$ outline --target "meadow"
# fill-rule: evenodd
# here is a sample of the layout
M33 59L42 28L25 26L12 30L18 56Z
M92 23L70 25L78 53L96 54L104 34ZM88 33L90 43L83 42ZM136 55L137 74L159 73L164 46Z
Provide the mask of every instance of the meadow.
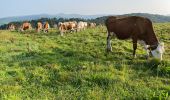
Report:
M76 33L68 33L61 37L57 29L51 29L49 33L37 33L33 31L20 32L14 31L0 30L0 100L19 100L24 99L39 100L43 100L47 99L52 100L103 100L141 100L145 99L152 100L165 100L170 99L170 23L154 23L154 29L156 34L160 41L165 42L165 53L163 57L164 61L160 62L151 58L147 60L145 57L145 52L142 46L139 43L137 51L137 58L132 59L132 40L124 40L112 39L112 44L113 52L109 53L106 52L106 28L99 26L94 29L89 29Z

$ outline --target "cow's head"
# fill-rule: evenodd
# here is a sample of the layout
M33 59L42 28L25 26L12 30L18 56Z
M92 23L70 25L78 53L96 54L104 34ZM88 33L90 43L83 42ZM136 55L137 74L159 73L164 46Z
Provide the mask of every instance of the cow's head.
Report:
M151 50L151 52L154 58L156 58L162 60L162 56L165 50L164 47L164 43L162 41L161 44L160 42L155 50Z

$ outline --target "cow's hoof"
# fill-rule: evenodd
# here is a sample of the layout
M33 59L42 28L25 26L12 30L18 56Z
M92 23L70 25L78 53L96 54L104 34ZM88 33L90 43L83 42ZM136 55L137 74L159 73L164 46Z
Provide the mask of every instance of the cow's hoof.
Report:
M133 55L133 59L136 59L137 58L136 55Z

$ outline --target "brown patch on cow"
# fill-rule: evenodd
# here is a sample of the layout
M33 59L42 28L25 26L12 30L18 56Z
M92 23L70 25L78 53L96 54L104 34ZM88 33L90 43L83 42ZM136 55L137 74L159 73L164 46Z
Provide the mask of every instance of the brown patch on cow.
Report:
M63 36L63 33L76 31L77 33L77 22L75 21L70 21L68 22L62 22L64 23L60 22L59 21L58 26L61 36Z
M21 27L21 31L30 30L32 29L32 27L30 23L28 22L24 22L26 23L23 23Z
M49 31L49 29L50 27L48 22L46 22L43 27L45 33L48 33Z

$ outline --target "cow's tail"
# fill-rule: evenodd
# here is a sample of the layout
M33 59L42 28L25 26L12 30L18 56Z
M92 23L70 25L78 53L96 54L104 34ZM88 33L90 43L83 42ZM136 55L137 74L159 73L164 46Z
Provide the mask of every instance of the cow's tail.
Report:
M108 36L110 32L109 32L108 28L109 22L109 16L105 21L105 25L107 30L106 31L107 36Z
M109 18L108 17L105 21L106 28L108 26L108 22Z

